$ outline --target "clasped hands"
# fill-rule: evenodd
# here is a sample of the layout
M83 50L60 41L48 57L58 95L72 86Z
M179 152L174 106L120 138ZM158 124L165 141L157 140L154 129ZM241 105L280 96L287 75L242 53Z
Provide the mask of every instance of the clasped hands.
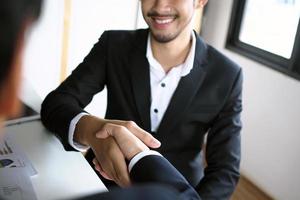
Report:
M100 119L92 116L84 116L79 122L76 128L74 138L81 143L91 147L96 157L93 161L96 170L105 178L116 182L119 186L124 187L130 186L131 185L128 168L126 161L130 161L134 156L141 152L150 148L156 148L160 147L160 142L149 133L145 131L133 122L131 121L109 120ZM79 133L86 133L84 134L77 134Z

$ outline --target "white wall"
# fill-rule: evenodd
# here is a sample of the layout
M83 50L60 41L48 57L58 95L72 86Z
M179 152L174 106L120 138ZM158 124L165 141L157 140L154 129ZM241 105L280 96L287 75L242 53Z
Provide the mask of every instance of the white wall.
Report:
M71 16L70 41L69 39L70 45L69 52L68 69L69 73L79 64L88 53L96 42L97 42L104 30L118 29L121 30L131 29L135 29L136 20L137 12L137 0L111 0L107 1L103 0L72 0Z
M78 65L89 52L93 46L98 40L103 32L103 31L115 29L126 30L135 29L137 13L137 0L111 0L107 1L103 0L72 0L71 18L70 39L68 62L68 75ZM86 110L92 114L103 117L105 113L107 101L106 102L107 93L106 88L104 91L94 96L92 103L89 104Z
M242 163L241 167L242 173L259 186L267 193L277 199L298 200L300 196L299 188L300 184L300 161L299 157L300 149L300 125L299 121L300 117L300 81L291 78L258 63L230 51L224 48L230 17L233 0L210 0L204 23L203 32L204 39L213 46L221 51L242 66L244 74L244 90L243 99L244 103L243 120L244 127L242 133Z
M71 14L70 41L68 60L68 75L80 63L100 37L103 31L115 29L124 30L135 29L138 7L138 0L111 0L107 1L103 0L73 0L72 5ZM92 103L87 106L86 110L94 115L103 117L105 113L107 101L106 100L107 93L105 89L103 92L96 95L93 99Z
M28 35L29 35L26 46L24 58L24 65L23 72L26 83L30 85L36 92L40 98L44 98L48 92L55 88L59 82L60 66L62 39L63 17L64 5L62 0L45 0L42 14L39 20L31 30Z
M42 15L38 22L30 32L24 57L24 78L21 98L30 105L36 104L32 106L39 110L40 104L47 94L58 86L60 82L63 37L64 15L64 0L45 0ZM108 0L72 0L71 3L70 29L68 55L68 66L67 71L69 75L74 68L80 63L97 41L104 30L119 29L135 29L137 24L138 0ZM93 114L100 116L104 115L106 107L106 90L104 92L95 96L92 103L86 109ZM33 94L37 94L37 99Z

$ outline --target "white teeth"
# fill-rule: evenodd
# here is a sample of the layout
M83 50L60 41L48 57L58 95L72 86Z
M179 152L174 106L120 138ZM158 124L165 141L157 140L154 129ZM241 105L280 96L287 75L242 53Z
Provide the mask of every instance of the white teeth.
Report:
M165 24L169 23L173 21L173 19L165 19L163 20L155 19L155 22L158 24Z

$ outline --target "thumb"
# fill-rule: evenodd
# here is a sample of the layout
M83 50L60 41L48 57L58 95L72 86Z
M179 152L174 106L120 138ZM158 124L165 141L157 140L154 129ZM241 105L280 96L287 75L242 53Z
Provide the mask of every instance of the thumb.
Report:
M109 137L110 135L108 131L109 130L103 129L102 129L97 132L96 133L96 138L103 139L105 139Z
M160 141L158 140L149 133L138 126L135 126L132 130L131 128L131 132L145 144L150 147L153 148L159 148L161 145Z

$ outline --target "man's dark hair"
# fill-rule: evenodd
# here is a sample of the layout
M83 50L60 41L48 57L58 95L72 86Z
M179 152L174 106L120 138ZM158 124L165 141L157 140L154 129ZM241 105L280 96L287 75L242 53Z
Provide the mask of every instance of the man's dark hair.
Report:
M42 0L0 0L0 83L1 85L8 73L9 69L11 65L17 43L17 40L20 35L20 33L24 27L25 23L28 23L31 19L31 21L35 21L39 17L41 9Z

